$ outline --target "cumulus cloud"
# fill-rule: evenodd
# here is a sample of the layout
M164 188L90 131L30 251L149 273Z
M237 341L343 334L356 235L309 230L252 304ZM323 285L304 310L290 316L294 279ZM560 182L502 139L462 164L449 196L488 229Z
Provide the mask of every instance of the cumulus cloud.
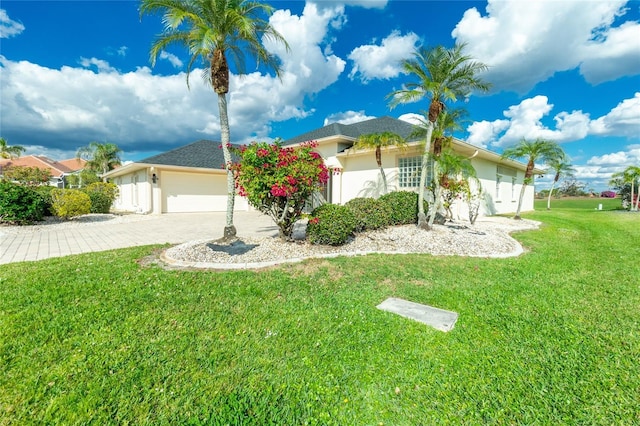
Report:
M146 66L124 74L100 58L80 58L78 67L49 68L25 61L12 61L0 55L0 80L3 136L16 144L73 150L93 140L114 142L127 152L159 151L200 138L219 139L220 127L215 93L198 78L192 80L191 91L186 87L184 73L163 76L155 75ZM320 9L310 2L299 17L287 11L278 11L271 17L272 23L290 42L291 49L288 53L279 45L267 45L272 52L280 57L283 71L281 78L256 72L243 76L231 75L228 107L232 142L244 143L269 137L272 122L305 117L314 111L303 107L306 97L321 91L336 81L344 69L345 61L327 51L326 41L329 30L343 22L344 6L328 4ZM168 53L163 59L176 62ZM193 74L198 77L202 70L194 69Z
M176 55L169 53L165 51L162 51L159 56L160 59L166 60L171 63L171 65L175 68L179 69L183 67L183 63Z
M4 9L0 9L0 38L8 38L13 37L21 33L26 29L22 23L12 20Z
M325 118L324 123L325 126L332 123L352 124L364 121L375 118L377 118L373 116L369 116L365 114L364 109L359 111L348 111L336 113L330 115Z
M546 96L537 96L523 100L520 104L509 107L503 114L506 119L475 122L466 128L469 133L468 142L481 147L504 147L514 144L523 138L531 140L540 138L553 140L560 143L581 140L588 136L610 136L637 137L640 133L640 92L635 94L634 98L624 100L604 116L591 121L589 114L580 111L560 112L554 116L555 128L550 128L543 124L542 120L552 111L553 107Z
M391 34L382 40L380 45L365 45L357 47L350 53L348 57L354 64L349 76L352 79L359 75L362 82L366 83L374 79L389 79L397 76L402 72L401 61L412 56L419 38L415 33L409 33L403 36L399 31L393 31Z
M489 0L484 16L475 7L467 10L452 32L452 36L459 42L467 42L467 53L490 67L484 77L494 85L494 89L527 93L536 83L547 80L557 72L578 68L588 82L594 84L640 73L639 61L640 53L640 23L628 21L616 27L613 26L616 19L625 13L626 0L596 1L586 3L575 1L544 1L528 2Z
M640 165L640 144L634 144L626 147L626 151L620 151L599 156L592 157L587 161L587 165L592 166L611 166L617 168L622 169L630 165Z

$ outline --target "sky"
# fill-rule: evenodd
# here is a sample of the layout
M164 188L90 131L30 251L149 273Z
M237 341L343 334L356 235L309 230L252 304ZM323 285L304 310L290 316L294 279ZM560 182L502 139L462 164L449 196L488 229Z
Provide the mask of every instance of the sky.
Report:
M274 9L269 23L287 39L291 50L267 41L264 46L281 61L281 79L268 70L251 66L242 77L233 66L228 104L232 143L246 143L293 137L333 122L352 123L384 115L409 120L428 108L428 99L391 108L387 95L416 79L402 72L401 61L413 58L416 48L466 43L466 54L489 67L480 77L493 86L488 93L475 93L446 107L467 109L469 121L454 135L470 143L499 153L523 139L546 138L560 143L576 170L575 178L596 191L607 189L611 174L631 165L640 165L640 2L619 0L457 1L384 0L304 1L267 1ZM27 154L45 155L55 160L74 158L77 149L93 141L115 143L123 150L122 160L134 161L202 139L220 140L217 96L201 77L202 63L196 63L187 88L186 73L189 56L186 48L175 44L160 54L153 67L149 59L149 48L162 29L161 15L140 16L138 1L47 1L3 0L0 4L0 134L11 145L24 145ZM537 181L538 190L550 186L550 174Z

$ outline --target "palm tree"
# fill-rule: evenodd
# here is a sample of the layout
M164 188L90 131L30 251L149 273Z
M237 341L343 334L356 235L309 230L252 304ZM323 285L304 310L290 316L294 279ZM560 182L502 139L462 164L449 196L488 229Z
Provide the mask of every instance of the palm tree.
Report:
M280 67L275 57L266 50L262 43L265 39L283 43L289 49L288 45L282 36L263 17L273 14L273 7L258 2L241 0L142 0L140 14L163 12L164 31L153 44L150 51L152 65L154 65L158 55L168 46L176 43L187 47L191 56L187 69L187 83L189 87L189 75L197 59L200 58L209 65L202 75L218 96L218 103L221 132L221 140L227 175L227 212L224 239L236 237L236 229L233 223L233 215L235 196L235 185L233 173L231 169L230 134L226 95L229 91L229 72L228 55L235 65L237 74L245 74L245 58L242 51L244 49L258 62L274 70L280 77Z
M388 95L391 109L399 104L419 101L426 97L430 99L427 128L420 180L418 226L425 229L429 229L423 205L428 165L429 155L434 127L440 114L445 108L445 102L468 97L473 90L488 91L491 86L476 75L488 69L485 64L473 61L471 57L464 54L465 44L456 44L453 48L449 49L439 46L430 49L426 48L421 48L416 51L413 59L403 60L402 67L404 72L414 76L418 80L406 84L403 89L395 91ZM435 216L435 209L431 209L430 215Z
M76 157L78 159L85 159L87 162L85 168L99 174L104 174L122 164L119 155L122 151L116 144L110 143L91 142L88 146L82 147L77 150Z
M630 183L631 185L630 211L638 211L638 205L640 202L640 196L638 196L638 200L634 203L635 191L636 187L636 183L640 178L640 166L629 166L621 172L614 173L611 178L621 178L624 183ZM640 187L638 191L640 194Z
M537 138L534 142L523 139L514 146L505 149L502 155L503 159L512 159L527 158L527 166L525 172L524 181L520 193L518 205L514 219L518 220L521 219L520 214L525 191L527 186L532 182L533 172L536 161L548 163L556 159L566 158L564 152L560 146L555 142Z
M439 188L446 188L450 187L450 181L453 179L457 180L461 178L466 182L467 187L469 187L469 178L473 179L478 183L476 171L472 164L471 159L465 156L458 154L449 148L446 148L439 154L438 165L439 176L438 174L436 181ZM453 216L450 209L452 200L450 200L444 204L450 218ZM451 195L454 197L460 194L454 191ZM433 225L431 221L430 226Z
M10 146L5 138L0 138L0 158L9 159L20 157L25 150L24 146L16 145Z
M386 131L379 133L374 133L362 135L357 138L354 144L354 148L358 149L361 148L374 148L376 161L379 168L385 195L388 191L386 175L382 166L381 151L384 148L395 146L401 147L406 145L406 141L396 133Z
M564 158L553 158L546 163L549 167L548 172L552 172L555 173L551 188L548 195L547 210L550 210L550 206L552 194L555 186L561 177L572 177L576 171L568 161Z

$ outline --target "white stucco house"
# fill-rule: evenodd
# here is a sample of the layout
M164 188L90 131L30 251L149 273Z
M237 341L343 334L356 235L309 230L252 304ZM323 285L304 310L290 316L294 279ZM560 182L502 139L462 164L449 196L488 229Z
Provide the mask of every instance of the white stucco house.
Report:
M226 173L222 166L224 162L219 142L202 140L113 170L103 176L119 187L120 192L114 206L115 210L142 213L209 212L226 210ZM360 135L390 131L410 140L409 145L403 148L392 147L382 151L382 163L387 177L389 190L402 190L417 191L422 157L422 146L420 141L409 138L414 128L412 124L389 117L383 117L352 124L333 123L282 142L286 146L294 146L312 139L318 143L316 150L324 159L328 167L334 171L322 195L328 203L343 204L356 197L378 197L382 191L380 175L373 150L355 150L352 145ZM469 144L459 140L453 140L453 150L470 158L475 169L483 191L480 215L486 215L515 213L526 167L523 163L502 158L499 154ZM533 210L535 188L531 184L526 189L522 211ZM452 209L455 215L465 218L467 214L466 203L458 202ZM250 206L245 198L236 196L235 210L249 210ZM543 170L535 169L536 174L541 174Z

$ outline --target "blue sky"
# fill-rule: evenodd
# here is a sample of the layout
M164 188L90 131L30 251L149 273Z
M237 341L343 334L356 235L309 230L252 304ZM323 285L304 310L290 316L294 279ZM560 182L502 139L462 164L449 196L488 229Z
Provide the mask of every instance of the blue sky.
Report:
M282 60L282 81L261 69L250 69L245 77L232 76L229 109L232 141L236 143L292 137L334 121L347 123L387 115L407 120L428 107L428 100L389 109L386 95L412 79L401 73L399 62L412 56L416 47L466 42L468 54L491 67L483 77L494 85L490 94L475 94L459 104L468 110L470 120L458 136L472 143L498 152L522 139L548 138L560 142L577 170L576 178L597 190L605 189L612 173L640 162L640 2L619 0L461 1L346 0L342 1L272 1L275 11L270 23L289 40L290 53L269 44L268 48ZM78 148L93 141L117 143L123 150L123 160L137 160L202 138L220 140L216 94L202 82L198 69L191 76L191 91L185 84L186 50L179 45L167 50L152 69L149 61L148 48L162 28L159 15L139 17L137 1L20 1L4 0L0 5L0 134L12 145L25 145L28 154L43 154L55 159L72 158ZM539 189L548 186L548 176L538 182Z

